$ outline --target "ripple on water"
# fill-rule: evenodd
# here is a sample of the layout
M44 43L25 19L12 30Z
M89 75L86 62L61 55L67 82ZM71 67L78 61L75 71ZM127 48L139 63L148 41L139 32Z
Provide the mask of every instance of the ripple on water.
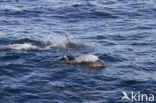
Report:
M107 62L107 61L110 62L121 62L126 60L126 59L118 55L112 54L102 54L104 55L100 56L101 59Z

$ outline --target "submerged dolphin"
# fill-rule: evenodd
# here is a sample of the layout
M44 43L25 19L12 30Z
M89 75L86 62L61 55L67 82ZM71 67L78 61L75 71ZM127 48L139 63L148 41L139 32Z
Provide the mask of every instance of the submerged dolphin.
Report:
M67 63L72 64L76 64L85 66L93 68L105 68L106 66L106 64L96 56L94 55L85 55L77 57L74 57L69 55L65 55L64 57L67 62Z

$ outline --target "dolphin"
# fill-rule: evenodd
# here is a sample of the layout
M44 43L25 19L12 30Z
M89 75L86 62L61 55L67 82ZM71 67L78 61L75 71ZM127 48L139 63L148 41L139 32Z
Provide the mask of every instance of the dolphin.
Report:
M75 57L71 55L65 55L64 57L67 63L69 64L73 64L74 66L74 64L86 66L92 68L105 68L106 66L107 65L103 62L105 61L100 60L97 56L93 55L84 55L76 57Z

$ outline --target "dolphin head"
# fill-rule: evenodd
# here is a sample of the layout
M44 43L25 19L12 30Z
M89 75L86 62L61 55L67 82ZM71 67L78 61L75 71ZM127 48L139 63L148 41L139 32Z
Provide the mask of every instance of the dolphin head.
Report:
M105 68L106 66L106 65L103 61L99 60L98 60L94 62L90 62L89 65L89 67L94 68Z

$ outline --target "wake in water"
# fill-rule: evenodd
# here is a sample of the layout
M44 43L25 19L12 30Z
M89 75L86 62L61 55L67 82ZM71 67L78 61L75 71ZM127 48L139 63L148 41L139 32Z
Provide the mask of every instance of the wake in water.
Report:
M18 51L29 50L45 50L49 49L53 47L64 48L62 49L77 50L82 50L89 49L89 47L85 45L81 44L74 43L68 35L67 34L65 38L61 43L60 41L58 42L42 41L32 40L28 38L24 38L24 39L17 40L8 45L4 45L0 46L0 50L6 50L6 49Z

